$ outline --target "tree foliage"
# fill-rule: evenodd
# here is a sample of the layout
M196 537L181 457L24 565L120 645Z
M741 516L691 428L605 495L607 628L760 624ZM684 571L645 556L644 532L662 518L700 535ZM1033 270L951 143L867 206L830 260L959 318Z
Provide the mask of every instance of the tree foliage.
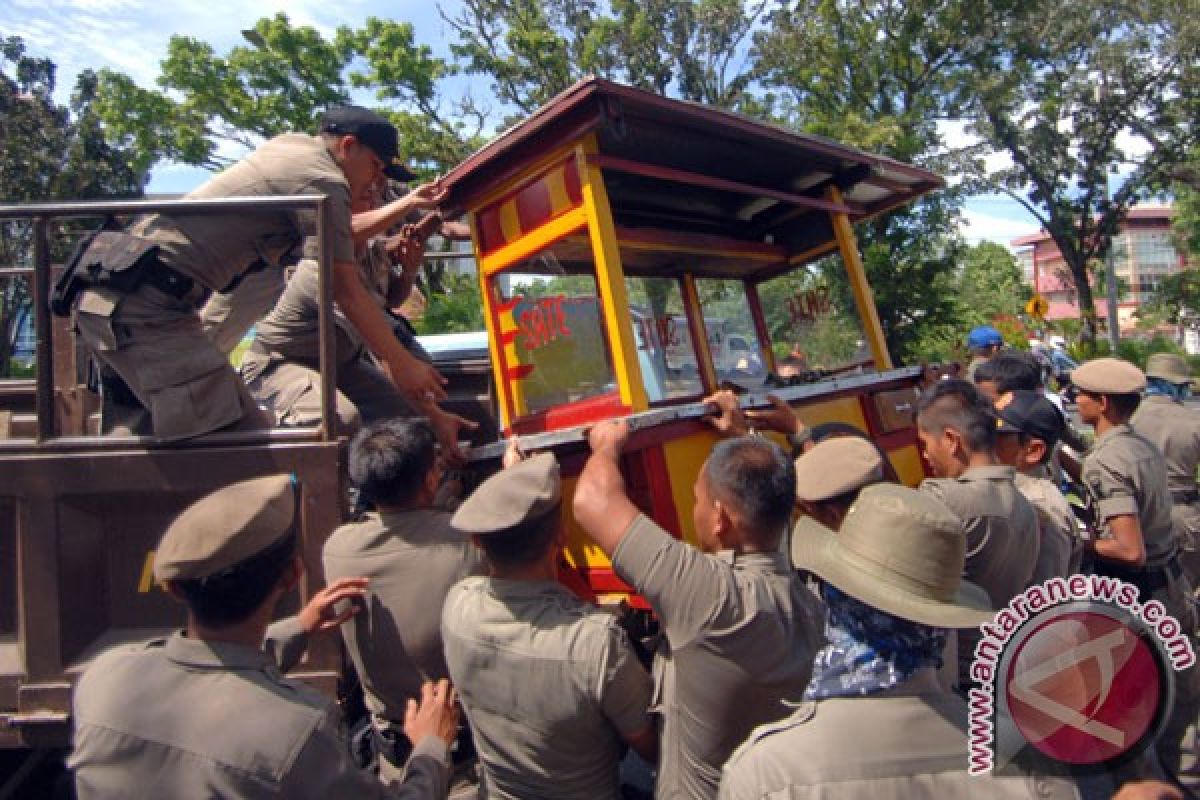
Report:
M138 196L143 184L130 165L127 153L108 145L94 105L97 79L92 71L80 73L68 107L59 105L52 99L56 84L55 65L48 59L29 56L20 37L0 37L0 196L3 202L26 202L65 199L91 199ZM0 376L7 376L19 326L30 312L29 284L23 275L0 283ZM32 266L32 229L25 221L0 220L0 266ZM67 245L66 238L52 237L52 254L61 260Z
M404 154L428 175L462 160L479 142L483 116L467 103L447 108L438 92L439 81L453 69L415 39L411 24L370 17L359 30L341 26L331 40L312 27L294 25L281 13L261 20L246 34L247 42L220 56L211 45L188 36L172 36L155 90L141 87L122 74L107 70L100 72L99 108L111 136L135 151L137 167L143 171L164 160L212 168L226 167L246 149L271 136L290 131L312 131L323 108L349 102L354 89L373 89L381 111L389 115L401 131Z
M959 98L985 142L1011 161L1002 169L990 169L980 158L967 163L977 189L998 189L1013 197L1044 225L1070 268L1082 314L1084 338L1094 339L1097 319L1087 265L1102 260L1123 217L1134 203L1161 189L1196 137L1200 45L1195 8L1169 0L1083 0L1050 8L1045 2L1014 2L982 6L971 22L974 42L969 68L960 74ZM1109 195L1107 188L1111 169L1118 169L1122 176Z

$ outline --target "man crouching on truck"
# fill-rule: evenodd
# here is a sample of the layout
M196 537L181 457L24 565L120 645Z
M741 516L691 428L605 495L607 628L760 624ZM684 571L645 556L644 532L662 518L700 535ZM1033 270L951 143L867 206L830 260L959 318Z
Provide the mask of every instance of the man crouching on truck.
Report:
M269 427L273 421L258 408L222 353L205 335L195 310L211 292L227 290L258 260L273 264L316 231L316 216L311 210L167 216L154 213L138 220L127 233L107 231L96 236L56 293L56 311L74 310L77 330L98 358L118 374L150 413L153 434L164 439L184 439L221 429ZM350 201L383 174L410 175L397 159L398 136L395 128L384 118L362 107L346 106L330 109L321 120L319 136L284 133L188 195L188 199L326 194L331 222L334 296L341 309L415 409L426 411L445 397L442 378L432 366L415 358L396 340L390 324L359 279L354 243L367 241L416 209L435 207L445 193L436 184L426 185L373 213L351 218Z
M797 489L792 460L769 439L749 435L717 442L695 481L694 528L705 553L670 535L633 506L618 465L630 430L626 420L599 422L589 434L592 453L578 481L573 503L577 522L612 561L614 571L646 599L662 624L668 648L656 654L656 693L663 713L656 798L715 798L723 764L755 727L788 715L786 702L800 700L812 674L813 659L822 642L823 615L818 600L801 583L779 545L790 521Z
M187 629L166 638L107 652L84 673L73 698L74 750L69 760L80 800L141 796L272 798L446 798L449 773L446 747L455 738L458 715L454 690L444 681L424 685L421 702L410 700L403 728L415 744L404 781L386 785L353 764L341 735L339 707L327 697L280 674L302 653L306 633L333 630L354 612L334 613L336 602L363 597L366 579L343 579L317 594L299 616L267 627L278 602L293 589L303 572L294 522L299 498L290 475L274 475L233 484L200 500L178 517L164 535L155 554L154 575L188 609ZM264 651L264 635L269 649L279 641L278 657Z

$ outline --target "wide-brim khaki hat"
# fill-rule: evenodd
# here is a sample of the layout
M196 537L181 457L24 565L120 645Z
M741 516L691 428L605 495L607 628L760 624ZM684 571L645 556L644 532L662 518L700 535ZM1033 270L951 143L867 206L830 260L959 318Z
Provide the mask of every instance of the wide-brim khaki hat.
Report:
M1182 356L1172 353L1155 353L1148 358L1145 373L1148 377L1156 378L1167 381L1173 384L1189 384L1193 382L1189 364Z
M845 593L873 607L904 619L940 628L975 628L995 617L987 594L980 588L961 579L965 555L965 534L961 520L938 500L922 492L892 484L878 484L864 489L836 534L815 523L794 530L792 549L794 566L812 572Z

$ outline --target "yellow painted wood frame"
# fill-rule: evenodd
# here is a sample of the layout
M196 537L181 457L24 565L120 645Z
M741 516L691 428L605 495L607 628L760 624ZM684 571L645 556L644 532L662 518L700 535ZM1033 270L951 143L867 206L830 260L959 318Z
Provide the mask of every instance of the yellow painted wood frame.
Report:
M621 402L635 412L648 410L649 404L638 358L625 280L615 228L601 169L588 161L587 156L599 152L595 134L588 134L576 150L582 187L583 207L587 215L588 230L591 240L597 279Z
M875 305L872 290L867 280L861 256L849 217L844 213L830 213L831 222L858 310L877 370L883 371L893 367ZM830 201L841 204L843 200L840 190L834 185L828 188L827 197Z

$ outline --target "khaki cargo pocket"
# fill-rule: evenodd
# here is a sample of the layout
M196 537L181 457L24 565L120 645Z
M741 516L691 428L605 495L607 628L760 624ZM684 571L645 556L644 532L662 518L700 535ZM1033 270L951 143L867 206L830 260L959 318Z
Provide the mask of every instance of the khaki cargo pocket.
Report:
M95 350L101 352L118 350L118 345L114 317L121 298L119 294L103 290L90 289L82 292L77 303L75 323L78 331L88 345Z
M274 385L270 404L276 414L280 424L285 427L311 427L319 424L321 420L320 401L319 391L311 372L302 368L281 369L278 374L269 377L269 381Z
M155 436L166 439L181 439L213 432L236 422L243 417L239 380L227 363L223 368L216 369L182 383L169 386L147 387L150 408Z

